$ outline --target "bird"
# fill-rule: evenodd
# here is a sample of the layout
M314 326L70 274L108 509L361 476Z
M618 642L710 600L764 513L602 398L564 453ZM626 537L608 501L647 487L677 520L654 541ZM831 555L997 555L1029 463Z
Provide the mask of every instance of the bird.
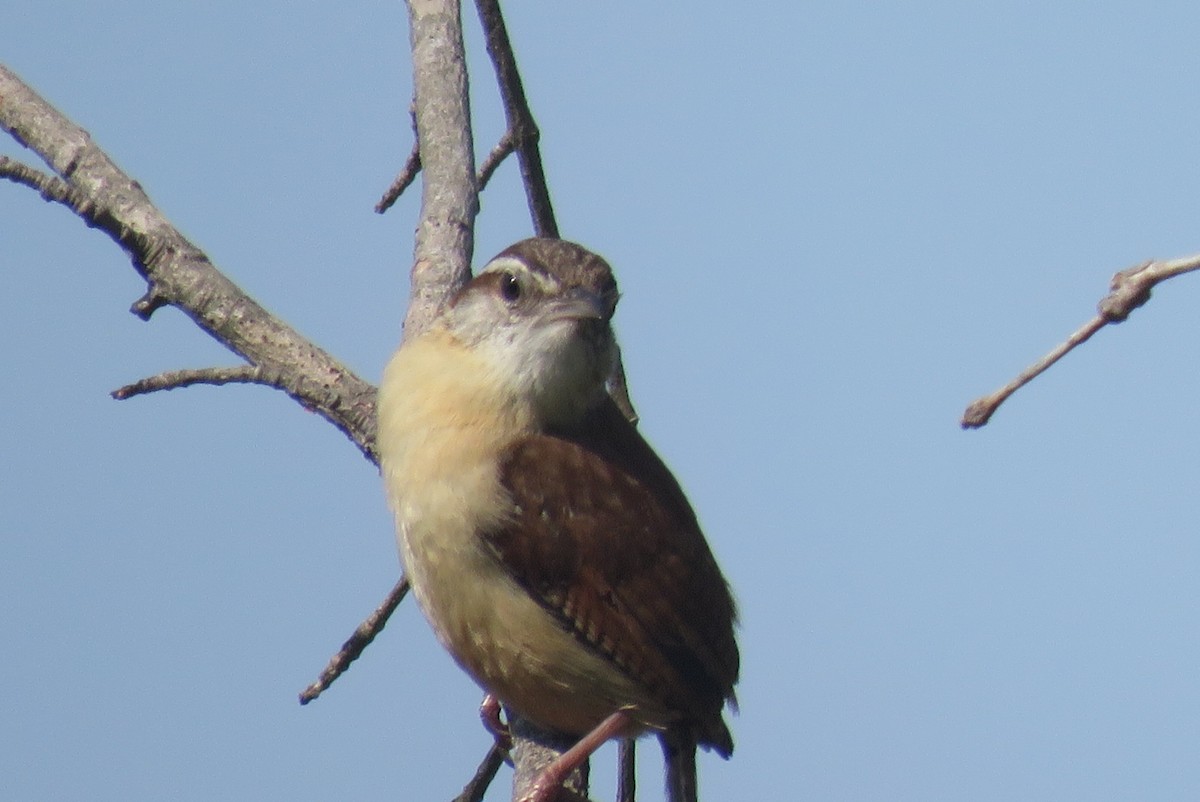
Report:
M523 802L552 802L565 778L607 739L657 733L666 757L670 802L695 802L697 746L729 758L734 744L723 714L726 707L736 712L735 686L739 672L736 603L684 492L668 468L605 390L618 353L612 320L620 294L611 268L602 257L566 239L534 238L519 241L497 255L454 295L429 328L403 341L385 369L378 396L378 446L386 494L394 517L401 561L420 608L440 642L471 677L510 711L544 729L580 740L541 775Z

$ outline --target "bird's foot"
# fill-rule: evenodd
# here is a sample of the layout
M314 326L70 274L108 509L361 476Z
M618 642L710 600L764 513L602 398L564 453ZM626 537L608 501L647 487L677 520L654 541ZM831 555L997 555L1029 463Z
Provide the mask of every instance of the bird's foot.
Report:
M609 716L543 770L531 783L528 790L518 798L518 802L586 802L586 798L564 787L563 783L569 775L585 762L601 746L610 739L623 736L629 732L633 723L627 711L619 710Z
M501 720L501 705L498 699L489 693L484 698L480 706L480 717L484 727L491 733L500 747L506 751L511 751L512 745L511 735L508 726Z

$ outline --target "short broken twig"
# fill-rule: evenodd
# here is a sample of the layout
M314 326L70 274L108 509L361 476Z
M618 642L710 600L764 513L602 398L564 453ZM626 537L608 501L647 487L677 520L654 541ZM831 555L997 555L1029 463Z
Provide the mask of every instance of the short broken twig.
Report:
M412 150L403 168L381 199L377 203L375 207L376 213L382 214L392 207L403 193L413 182L421 169L421 162L418 142L414 141Z
M1110 293L1099 302L1097 315L1069 336L1067 340L1055 348L999 390L973 401L964 412L961 422L962 428L979 428L985 425L1001 404L1012 394L1035 378L1072 350L1084 342L1106 325L1123 322L1134 310L1148 301L1154 286L1170 278L1200 269L1200 254L1178 259L1161 261L1151 260L1118 272L1114 275L1110 285Z
M71 190L70 185L61 179L46 173L9 157L0 156L0 176L14 182L36 190L41 194L44 199L57 202L64 202Z
M407 577L402 576L382 604L365 620L357 627L351 636L329 662L316 681L303 690L298 697L303 706L314 700L348 669L351 663L356 660L384 627L387 621L408 592L409 588Z

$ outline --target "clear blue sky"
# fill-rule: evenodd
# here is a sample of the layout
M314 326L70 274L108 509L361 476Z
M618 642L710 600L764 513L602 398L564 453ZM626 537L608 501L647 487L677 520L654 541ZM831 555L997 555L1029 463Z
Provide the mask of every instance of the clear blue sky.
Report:
M1089 317L1112 272L1142 259L1199 251L1197 3L764 3L753 6L629 2L508 4L510 29L542 132L546 165L563 233L609 256L625 291L617 319L643 430L681 477L742 603L743 674L733 760L703 759L702 790L708 800L1067 800L1200 798L1200 567L1196 278L1182 278L1012 400L981 433L956 426L964 404L1006 380ZM376 472L339 433L280 394L257 388L196 388L116 403L109 390L160 370L235 363L179 313L164 309L147 325L125 311L145 287L113 243L24 188L0 185L0 371L6 377L0 450L0 797L16 800L450 800L489 743L474 714L480 693L452 666L409 601L365 657L322 699L302 709L295 697L395 581L398 561ZM179 4L4 1L0 58L88 131L230 278L373 382L400 335L417 193L381 219L370 210L409 151L407 22L400 2ZM479 262L530 231L511 163L485 195L478 233ZM468 8L481 155L502 130L492 78ZM642 801L661 798L658 748L640 750ZM595 761L595 797L612 798L613 755ZM507 772L488 799L507 799Z

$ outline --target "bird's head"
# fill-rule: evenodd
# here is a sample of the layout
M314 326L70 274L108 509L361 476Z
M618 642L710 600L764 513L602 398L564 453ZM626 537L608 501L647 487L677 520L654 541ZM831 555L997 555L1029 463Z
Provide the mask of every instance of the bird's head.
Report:
M611 320L619 295L611 269L602 258L575 244L561 240L537 238L520 241L495 257L452 299L443 321L452 336L479 356L519 403L526 404L544 425L568 425L576 421L605 397L605 381L612 369L616 352Z

